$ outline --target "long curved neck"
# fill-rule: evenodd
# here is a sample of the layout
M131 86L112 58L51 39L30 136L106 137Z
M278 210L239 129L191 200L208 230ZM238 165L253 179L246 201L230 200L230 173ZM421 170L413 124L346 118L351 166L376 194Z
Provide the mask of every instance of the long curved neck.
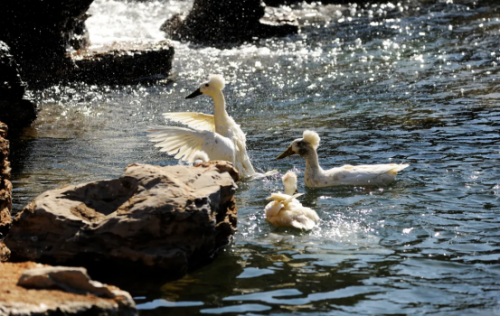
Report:
M318 157L316 150L309 150L307 154L304 157L306 161L306 171L309 170L313 171L314 172L322 172L323 170L319 164Z
M285 185L284 183L284 193L291 196L292 195L296 192L296 187L297 189L296 185L291 184L287 184Z
M228 115L226 111L226 104L224 96L222 92L223 91L215 91L211 96L214 102L214 118L216 126L223 121L227 119Z

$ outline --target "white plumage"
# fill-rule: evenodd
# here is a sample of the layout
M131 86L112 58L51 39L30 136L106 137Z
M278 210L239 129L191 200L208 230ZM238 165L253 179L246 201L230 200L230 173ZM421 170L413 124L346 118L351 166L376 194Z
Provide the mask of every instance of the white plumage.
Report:
M310 230L316 226L320 219L316 212L310 208L303 206L296 198L303 194L295 194L297 186L297 176L290 170L282 179L285 189L285 193L274 193L266 200L273 200L267 204L265 208L266 220L278 227L294 227L299 229Z
M151 141L156 142L156 146L171 155L175 154L175 158L190 162L192 162L196 152L201 151L205 152L211 161L220 159L232 162L242 177L256 177L260 175L256 173L249 159L246 148L246 137L240 127L226 111L226 104L222 90L226 84L223 77L219 75L211 75L208 81L201 84L198 89L186 98L191 98L204 94L211 96L214 102L214 115L187 112L165 113L164 117L169 120L183 124L188 127L163 127L152 130L150 135ZM274 171L266 174L267 175L273 174Z
M305 130L302 137L293 141L286 151L279 155L277 159L281 159L294 154L298 154L306 159L306 166L304 174L304 178L306 186L311 187L323 187L345 185L351 185L362 186L373 185L377 186L386 185L395 180L397 173L410 165L408 164L388 164L366 165L357 165L359 166L346 165L328 170L323 170L319 164L317 153L316 151L319 145L320 139L319 135L313 131Z

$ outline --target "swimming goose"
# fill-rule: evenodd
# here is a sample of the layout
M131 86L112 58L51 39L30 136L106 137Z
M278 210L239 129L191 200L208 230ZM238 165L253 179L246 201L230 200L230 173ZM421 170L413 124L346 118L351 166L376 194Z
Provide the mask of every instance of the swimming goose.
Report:
M246 137L238 124L227 114L225 99L222 91L225 85L225 79L219 75L210 75L209 80L201 84L198 89L185 98L189 99L204 94L209 95L214 100L214 115L199 113L185 112L165 113L164 117L169 120L183 124L188 127L163 127L151 131L151 141L157 142L156 146L169 154L176 154L174 158L192 162L197 152L202 151L206 153L210 160L222 159L232 162L242 177L259 177L263 175L256 173L249 159L246 148ZM270 175L276 173L274 170L265 174Z
M273 200L267 204L265 208L266 220L278 227L294 227L299 229L310 230L316 226L320 219L316 212L310 208L303 206L296 198L303 194L293 194L297 192L297 175L291 171L289 171L281 178L285 188L284 193L274 193L266 200Z
M372 185L377 186L386 185L395 180L397 173L410 165L408 164L388 164L366 165L357 165L359 166L346 165L328 170L323 170L319 164L316 150L319 146L320 138L316 132L307 130L303 132L303 137L293 141L286 151L279 155L276 159L282 159L291 155L298 154L306 160L306 166L304 176L306 186L315 188L333 186L346 185L365 186Z

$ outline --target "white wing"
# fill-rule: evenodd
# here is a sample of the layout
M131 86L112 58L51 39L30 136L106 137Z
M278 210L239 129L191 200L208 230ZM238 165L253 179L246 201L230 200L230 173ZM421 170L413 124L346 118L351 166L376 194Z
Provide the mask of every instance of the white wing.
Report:
M155 129L149 131L150 141L157 143L155 146L161 148L161 152L167 152L170 156L175 154L175 158L190 162L193 162L199 155L199 151L205 152L211 160L225 160L234 163L234 154L235 152L233 144L229 139L218 134L204 130L196 130L188 128L167 126Z
M240 162L241 166L240 173L246 176L252 176L256 174L256 173L251 163L247 153L246 144L246 137L240 126L236 123L232 117L228 117L228 124L230 128L228 130L228 137L233 139L234 144L236 151L236 155L237 155L236 159Z
M163 115L165 119L176 122L186 125L191 128L197 130L205 130L215 132L215 127L214 116L208 114L193 112L174 112L170 113L164 113Z

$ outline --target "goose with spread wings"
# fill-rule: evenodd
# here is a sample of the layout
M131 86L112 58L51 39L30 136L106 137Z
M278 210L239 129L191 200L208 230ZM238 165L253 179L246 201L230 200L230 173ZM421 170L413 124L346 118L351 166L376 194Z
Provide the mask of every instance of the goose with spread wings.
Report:
M156 147L178 159L192 163L201 152L206 154L210 160L224 160L232 162L242 177L258 177L262 175L256 172L247 153L246 144L246 136L240 127L226 111L226 103L222 91L225 85L225 79L219 75L211 75L208 81L201 84L198 89L185 98L189 99L204 94L209 95L214 100L214 115L190 112L182 112L164 113L164 117L168 120L186 125L186 127L165 126L151 130L149 136L151 141L156 143ZM264 175L275 174L274 170Z

